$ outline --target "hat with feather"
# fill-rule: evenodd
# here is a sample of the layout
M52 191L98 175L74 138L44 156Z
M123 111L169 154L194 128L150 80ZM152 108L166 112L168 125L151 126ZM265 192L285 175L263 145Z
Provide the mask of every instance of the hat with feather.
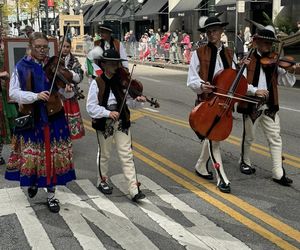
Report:
M214 16L210 17L205 16L201 16L199 20L199 27L201 28L197 29L202 32L204 32L210 27L217 26L221 26L221 27L225 26L229 24L228 22L222 22L218 17L224 13L221 12Z
M265 26L254 21L248 19L244 19L247 21L253 24L257 28L257 32L253 35L253 39L258 39L267 40L273 42L279 42L279 41L276 36L275 31L275 30L274 26L270 25Z

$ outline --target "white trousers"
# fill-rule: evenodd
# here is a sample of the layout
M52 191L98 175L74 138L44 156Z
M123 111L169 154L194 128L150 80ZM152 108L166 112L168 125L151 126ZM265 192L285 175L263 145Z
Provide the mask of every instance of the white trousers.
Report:
M199 174L207 175L209 174L206 165L209 159L211 159L212 164L213 168L216 170L217 182L218 186L222 178L225 183L228 184L230 183L226 175L223 167L221 155L220 150L220 142L214 141L209 141L207 138L203 143L202 150L199 158L195 166L196 170L201 173ZM221 176L220 176L218 172L214 167L214 163L218 163Z
M97 164L98 168L98 181L97 186L102 179L108 179L108 164L111 153L112 147L113 142L115 142L116 149L122 165L123 171L125 178L128 183L128 188L130 196L133 197L138 193L136 173L133 158L132 148L131 141L131 133L129 128L128 131L128 135L123 132L118 130L119 122L114 123L114 131L113 135L105 139L101 131L97 131L100 144L100 147L98 146ZM100 159L100 165L99 162L99 157Z
M264 114L264 110L263 113L255 120L254 124L249 116L243 115L244 129L242 142L241 147L241 157L240 161L244 161L247 164L251 166L250 155L250 147L254 140L256 131L258 125L260 125L267 139L272 160L273 165L272 172L272 177L276 179L280 179L283 175L282 160L282 141L280 133L280 119L277 112L275 116L275 120Z

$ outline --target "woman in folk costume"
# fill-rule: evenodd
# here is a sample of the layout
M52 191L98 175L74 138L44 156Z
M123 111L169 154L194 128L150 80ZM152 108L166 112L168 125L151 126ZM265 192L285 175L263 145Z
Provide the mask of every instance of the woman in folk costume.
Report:
M83 98L79 92L78 94L78 90L73 97L68 99L64 99L63 103L65 112L67 119L70 131L70 135L71 139L78 139L84 136L85 132L79 106L78 99ZM62 52L62 58L65 63L64 67L71 72L73 76L73 80L72 84L75 84L75 89L80 90L77 86L83 79L83 70L81 69L81 65L78 60L71 52L71 41L68 37L63 43Z
M125 90L121 82L121 77L118 70L122 60L119 54L116 50L110 49L103 52L100 60L101 66L104 70L103 74L92 81L89 90L86 107L88 113L93 119L93 128L96 129L98 144L98 155L97 159L98 171L98 175L97 188L103 193L107 195L112 194L113 187L110 185L108 175L108 164L114 140L119 157L121 161L124 175L128 185L128 189L131 199L135 202L146 197L139 188L136 171L133 159L130 124L130 113L128 105L132 108L139 107L138 102L145 102L145 97L137 95L136 99L128 98L124 103L125 94Z
M208 17L199 30L202 32L205 31L208 39L208 44L201 47L192 53L192 56L188 73L187 86L197 93L198 98L196 103L199 103L205 100L205 95L212 92L215 87L212 84L213 77L221 70L235 67L233 60L234 56L232 50L224 46L221 41L221 35L223 31L223 27L229 23L223 23L216 17ZM223 167L220 149L220 142L205 139L202 148L201 154L195 166L195 170L197 175L202 178L212 180L213 178L213 173L208 170L208 162L211 160L216 171L217 182L217 186L221 192L227 193L231 193L230 184Z
M274 182L284 186L291 186L292 180L286 176L282 161L282 141L280 133L280 120L278 115L279 107L278 85L293 87L296 81L295 72L295 66L285 69L279 67L275 64L269 65L262 65L261 60L262 57L269 57L274 42L279 42L275 35L275 30L273 26L269 25L265 27L255 22L251 21L257 26L259 30L253 37L253 43L256 49L249 60L245 60L247 67L245 72L248 82L248 95L263 98L263 105L260 105L259 109L241 109L241 105L238 106L238 111L243 113L243 136L241 146L240 171L245 174L249 175L255 173L255 169L252 165L250 159L250 147L254 140L258 124L262 129L267 139L272 160L272 177Z
M68 84L64 89L54 86L53 91L50 93L51 84L46 75L43 68L47 58L49 48L48 39L43 33L35 32L30 36L29 40L30 56L26 56L19 61L16 66L10 82L9 95L11 99L19 104L19 110L20 116L29 115L33 118L27 120L33 122L32 126L28 123L24 126L16 127L12 141L13 151L8 162L5 178L9 180L19 181L21 187L27 186L29 198L33 198L36 194L39 188L47 188L48 195L47 200L47 206L51 212L59 212L60 209L59 202L55 197L55 185L65 185L76 178L72 158L72 145L69 131L60 95L64 95L65 99L73 95L72 89Z

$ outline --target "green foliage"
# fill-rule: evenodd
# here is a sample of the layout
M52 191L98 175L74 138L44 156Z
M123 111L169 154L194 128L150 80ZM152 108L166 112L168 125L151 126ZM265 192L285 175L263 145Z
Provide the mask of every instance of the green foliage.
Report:
M286 34L290 34L292 32L296 30L296 26L294 24L293 26L292 17L281 16L277 16L275 23L279 30L285 32Z

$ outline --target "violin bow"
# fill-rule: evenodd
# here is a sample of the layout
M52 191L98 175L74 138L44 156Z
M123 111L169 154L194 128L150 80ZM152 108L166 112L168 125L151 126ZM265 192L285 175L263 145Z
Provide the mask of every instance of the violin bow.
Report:
M55 68L54 77L53 77L50 90L49 89L50 94L50 96L53 90L54 85L54 81L55 82L58 70L60 61L62 56L63 45L66 39L66 36L69 31L70 23L67 23L66 33L65 31L64 34L63 39L61 44L59 53L58 62Z

